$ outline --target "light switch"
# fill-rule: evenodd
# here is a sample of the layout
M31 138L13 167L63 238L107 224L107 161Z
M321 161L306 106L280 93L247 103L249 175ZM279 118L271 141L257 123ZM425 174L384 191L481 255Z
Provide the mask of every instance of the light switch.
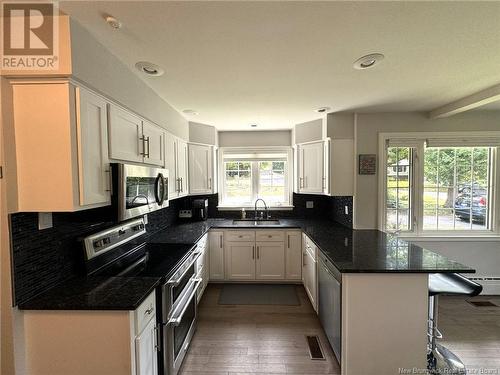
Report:
M345 206L344 212L345 210L345 215L348 215L349 214L349 210L348 206Z
M314 201L306 201L306 208L314 208Z
M53 227L52 214L52 213L39 212L38 215L38 226L39 230L48 229Z

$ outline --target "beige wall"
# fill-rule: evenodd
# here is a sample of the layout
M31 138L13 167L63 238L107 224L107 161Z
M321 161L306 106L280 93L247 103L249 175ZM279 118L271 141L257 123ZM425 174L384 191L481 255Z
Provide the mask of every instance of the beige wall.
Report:
M294 129L295 135L294 133L295 140L294 138L294 143L299 143L315 141L321 140L324 138L323 129L323 118L318 119L299 124L295 125Z
M9 234L7 211L6 186L6 178L0 179L0 373L7 375L14 374L13 334L11 280ZM4 79L0 77L0 165L4 168L4 143L3 128L5 111L5 107L2 95L6 84Z
M188 121L175 109L148 86L131 70L136 68L124 65L117 57L112 54L102 45L85 29L75 21L71 19L71 29L73 76L84 82L92 88L117 101L126 107L163 127L172 133L186 140L189 139Z
M471 111L447 118L432 120L424 113L399 113L357 114L355 124L356 154L378 154L378 134L382 132L406 132L463 131L500 130L500 112L492 111ZM355 216L354 221L356 229L378 229L378 175L360 175L356 173L355 196Z
M264 146L291 146L291 130L285 130L283 131L229 131L219 132L219 147L241 147Z
M196 143L201 143L213 145L218 145L218 134L216 128L210 125L203 124L194 122L189 122L189 141Z

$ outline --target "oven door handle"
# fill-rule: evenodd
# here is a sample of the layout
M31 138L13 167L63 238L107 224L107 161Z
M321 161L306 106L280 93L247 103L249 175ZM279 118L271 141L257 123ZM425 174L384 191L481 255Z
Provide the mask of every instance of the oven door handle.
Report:
M181 282L183 278L188 271L189 269L197 260L202 254L201 252L194 252L193 254L194 256L192 260L190 261L189 265L185 267L185 271L180 275L178 279L174 280L168 280L166 284L170 286L178 286Z
M202 281L202 279L200 278L193 278L194 284L193 289L188 298L181 311L178 315L178 316L170 318L167 323L167 325L178 326L181 322L184 315L190 303L195 296L197 292L198 288Z

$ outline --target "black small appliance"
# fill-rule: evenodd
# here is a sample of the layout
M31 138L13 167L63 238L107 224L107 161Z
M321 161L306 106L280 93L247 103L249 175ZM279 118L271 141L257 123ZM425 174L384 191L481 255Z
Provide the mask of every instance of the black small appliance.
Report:
M206 220L208 217L208 199L194 199L192 202L192 216L193 220Z

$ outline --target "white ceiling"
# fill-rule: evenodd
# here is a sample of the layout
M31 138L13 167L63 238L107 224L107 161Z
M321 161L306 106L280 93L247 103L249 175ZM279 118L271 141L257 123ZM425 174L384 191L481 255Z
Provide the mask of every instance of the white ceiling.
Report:
M389 111L430 110L500 82L500 2L310 2L228 2L76 1L62 2L59 6L97 36L98 40L132 69L136 61L145 60L159 64L167 71L163 77L142 77L161 96L178 110L196 109L199 116L187 116L190 120L215 125L218 129L248 130L251 123L259 124L258 129L290 128L293 124L319 118L312 109L328 105L332 110ZM387 56L380 65L365 71L354 70L351 65L359 56L379 51ZM123 22L123 28L117 31L110 28L102 19L107 12Z

